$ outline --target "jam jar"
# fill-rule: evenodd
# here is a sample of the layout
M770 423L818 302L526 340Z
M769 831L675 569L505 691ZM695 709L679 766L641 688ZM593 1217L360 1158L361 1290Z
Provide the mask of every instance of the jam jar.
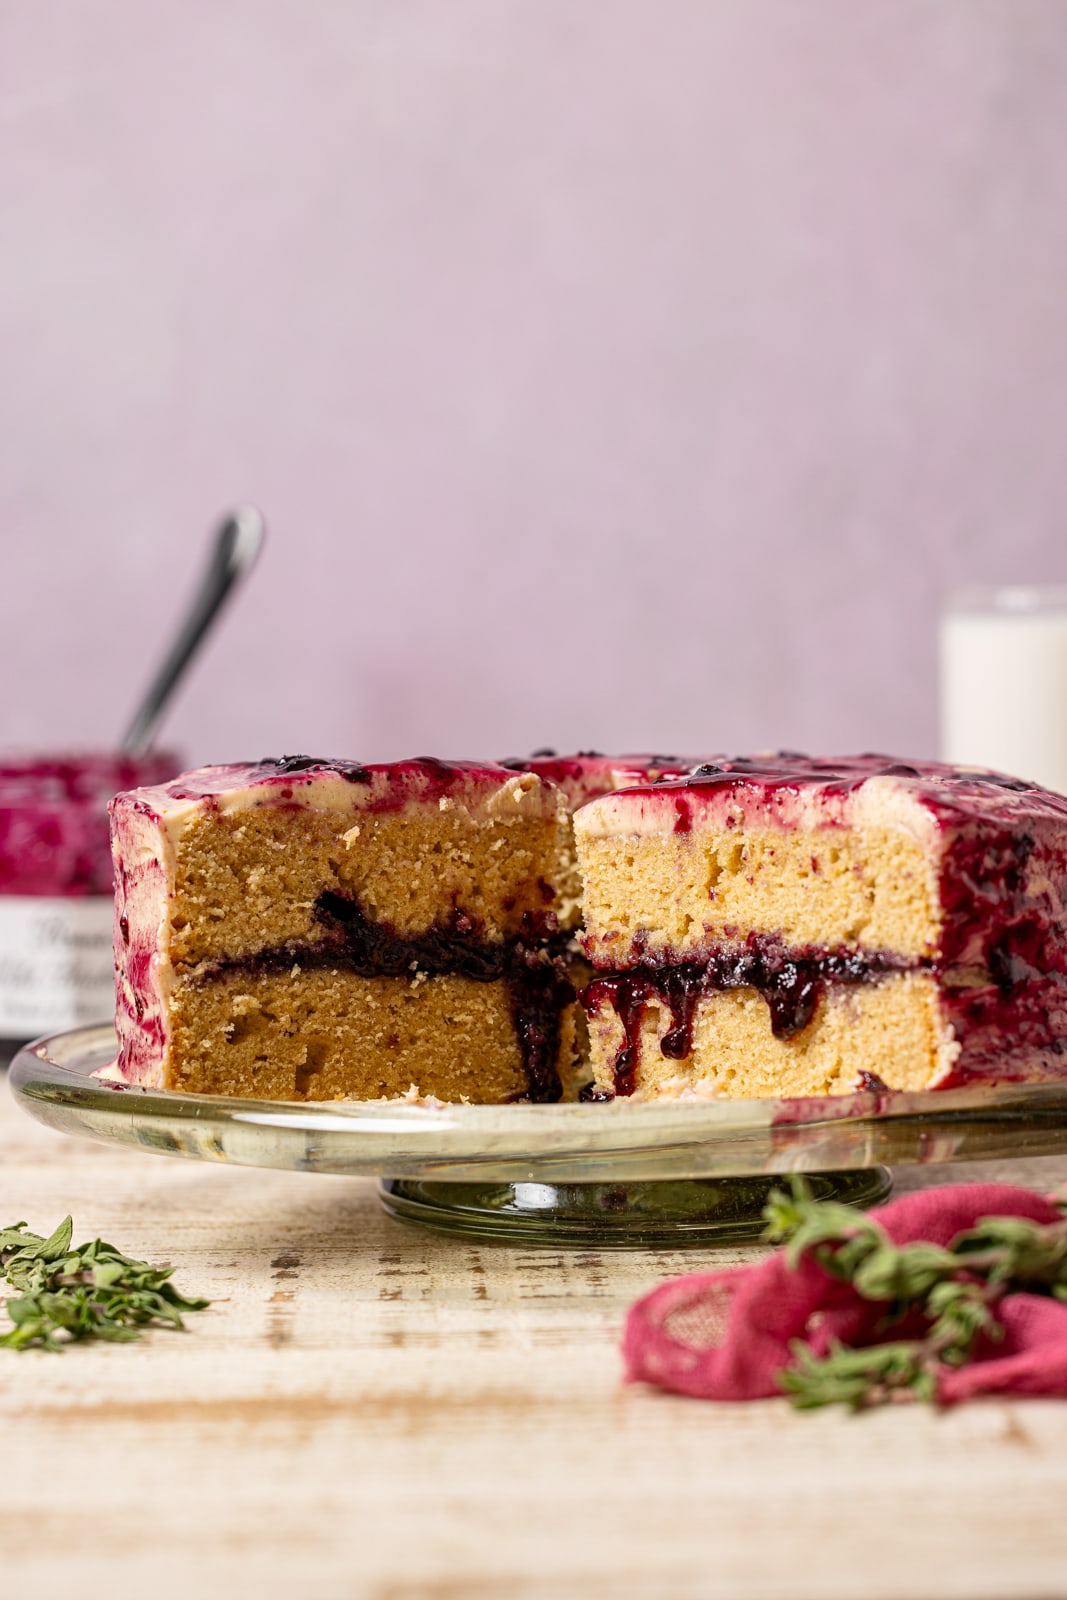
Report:
M155 752L137 757L103 753L12 756L0 754L0 1064L6 1064L19 1045L42 1034L109 1019L114 1009L113 936L113 890L107 803L119 791L168 781L180 768L175 756Z

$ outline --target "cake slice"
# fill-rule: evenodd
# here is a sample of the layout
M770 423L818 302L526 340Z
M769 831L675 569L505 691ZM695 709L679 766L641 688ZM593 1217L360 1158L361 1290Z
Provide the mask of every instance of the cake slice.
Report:
M291 756L250 766L207 767L163 786L119 795L111 807L115 870L118 1072L127 1081L182 1090L284 1099L417 1095L447 1100L549 1102L574 1093L583 1056L584 1024L571 980L580 903L571 824L572 804L617 783L678 768L631 758L542 756L527 764L445 763L431 759L372 766Z
M596 1096L803 1096L844 1093L865 1087L907 1090L956 1086L975 1079L1024 1080L1067 1075L1067 799L1003 775L872 756L821 761L785 752L774 757L714 761L689 775L595 798L574 819L578 861L584 884L584 949L597 974L584 991Z

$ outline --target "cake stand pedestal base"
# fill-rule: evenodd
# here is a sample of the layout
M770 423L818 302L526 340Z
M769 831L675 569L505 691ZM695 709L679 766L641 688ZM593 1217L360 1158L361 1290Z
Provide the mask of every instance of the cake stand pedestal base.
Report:
M383 1179L379 1190L385 1211L396 1218L450 1234L517 1246L605 1248L704 1247L759 1240L764 1227L762 1211L771 1190L785 1186L789 1179L779 1176L749 1176L709 1179L568 1183L533 1181L504 1183L395 1179ZM868 1208L889 1197L892 1176L884 1166L865 1169L803 1175L815 1196Z

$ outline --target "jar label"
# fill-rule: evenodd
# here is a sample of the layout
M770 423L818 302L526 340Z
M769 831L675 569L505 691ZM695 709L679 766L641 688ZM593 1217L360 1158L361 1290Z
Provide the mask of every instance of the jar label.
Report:
M105 1021L114 1011L113 927L114 907L111 897L99 896L62 898L0 895L0 1038L24 1039L82 1024Z

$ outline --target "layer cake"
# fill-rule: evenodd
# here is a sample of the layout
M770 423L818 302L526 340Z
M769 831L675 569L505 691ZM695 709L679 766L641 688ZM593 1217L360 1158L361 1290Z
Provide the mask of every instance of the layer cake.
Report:
M597 974L584 992L596 1097L809 1096L880 1087L907 1090L957 1086L974 1079L1029 1080L1067 1073L1067 800L1007 776L871 756L823 761L785 752L773 757L714 760L683 776L594 798L574 818L578 862L584 885L582 946Z
M111 804L116 906L118 1073L127 1081L183 1090L284 1099L403 1096L490 1102L573 1097L585 1067L584 1020L575 1000L574 934L581 918L571 819L573 806L616 785L684 770L685 764L658 758L559 757L543 751L528 762L472 764L421 760L373 766L300 757L199 770L166 785L122 794Z

